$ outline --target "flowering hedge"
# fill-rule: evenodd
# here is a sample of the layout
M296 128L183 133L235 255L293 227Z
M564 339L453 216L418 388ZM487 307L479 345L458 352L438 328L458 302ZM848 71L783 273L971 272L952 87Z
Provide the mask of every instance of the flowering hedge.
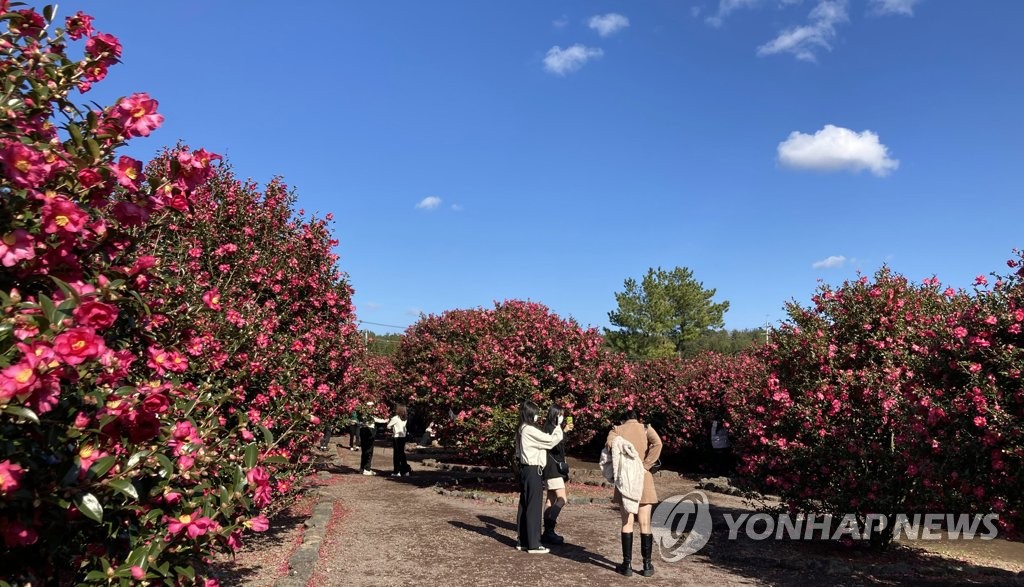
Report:
M497 303L493 309L455 310L423 318L408 330L394 360L406 391L438 423L440 440L463 445L466 457L494 462L507 462L511 459L518 404L529 398L545 408L551 401L560 404L574 416L576 431L568 437L571 444L587 443L607 422L607 410L621 394L620 387L629 370L621 356L601 349L602 339L594 329L583 330L577 323L557 317L541 304L514 300Z
M765 385L733 408L732 419L746 424L747 433L737 439L744 461L743 472L783 498L793 509L866 515L923 512L999 512L1003 531L1013 533L1021 524L1024 399L1020 375L1024 365L1021 330L1024 314L1020 270L986 290L987 278L979 276L975 293L942 289L935 278L917 286L883 268L870 280L865 277L837 288L822 285L809 308L790 305L790 320L760 353L770 372ZM891 535L883 531L876 539L885 543Z
M94 30L90 16L78 12L54 30L52 9L3 11L0 57L5 82L4 117L0 119L0 310L0 540L0 583L67 584L146 581L171 585L215 584L204 563L213 552L237 549L246 529L266 530L265 516L301 472L321 412L331 409L344 380L353 329L349 289L336 268L325 223L292 218L292 199L277 181L261 193L216 166L218 155L179 146L148 165L116 153L130 138L149 135L163 122L155 100L140 92L95 110L79 107L71 97L101 80L122 54L117 38ZM84 40L84 56L76 60L66 54L67 43Z

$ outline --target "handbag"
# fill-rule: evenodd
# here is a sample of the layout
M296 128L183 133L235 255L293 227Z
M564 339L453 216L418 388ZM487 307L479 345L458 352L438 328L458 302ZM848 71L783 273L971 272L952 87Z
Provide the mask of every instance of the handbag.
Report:
M570 471L567 461L561 461L556 458L553 458L554 462L555 462L558 473L563 476L568 476Z
M661 469L662 465L660 458L651 465L649 471L652 475L657 473Z

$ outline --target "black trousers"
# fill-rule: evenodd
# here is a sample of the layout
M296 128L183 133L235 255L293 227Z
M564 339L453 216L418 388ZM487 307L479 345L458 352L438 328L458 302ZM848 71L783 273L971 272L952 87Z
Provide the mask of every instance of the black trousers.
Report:
M360 428L359 424L351 424L349 427L349 449L355 446L356 439L358 438Z
M520 494L518 512L518 540L521 547L527 549L535 549L540 547L542 506L544 497L542 473L542 468L531 465L520 465Z
M405 473L409 467L407 462L405 450L407 439L406 437L393 437L393 465L394 473Z
M364 427L360 429L361 463L360 470L369 470L372 463L374 444L375 431L371 428Z

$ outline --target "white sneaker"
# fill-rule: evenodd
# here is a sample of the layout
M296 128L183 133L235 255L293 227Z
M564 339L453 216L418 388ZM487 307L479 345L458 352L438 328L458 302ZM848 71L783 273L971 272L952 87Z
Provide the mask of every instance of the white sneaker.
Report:
M406 472L402 475L405 477L409 477L411 473L410 472Z
M543 546L541 546L535 549L530 549L526 551L527 553L532 554L545 554L550 552L550 550Z
M370 470L363 470L362 473L363 475L368 476L375 476L376 474L374 471Z

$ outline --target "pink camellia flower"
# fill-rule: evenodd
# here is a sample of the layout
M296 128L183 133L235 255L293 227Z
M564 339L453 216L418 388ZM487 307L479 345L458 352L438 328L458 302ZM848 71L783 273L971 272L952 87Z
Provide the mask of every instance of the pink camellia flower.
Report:
M93 187L99 184L103 181L103 177L99 173L99 172L92 168L87 168L80 170L77 174L77 179L82 186L88 189Z
M142 163L139 161L127 156L121 156L118 160L117 164L111 167L112 172L120 185L132 192L136 192L140 186L142 178Z
M986 418L982 416L977 416L973 419L973 423L978 427L982 427L986 426L987 422Z
M269 484L269 475L264 467L257 466L246 473L246 477L249 483L259 486L263 486Z
M182 515L176 518L165 517L169 531L172 536L185 531L189 537L194 539L207 533L215 524L213 520L207 517L201 515L201 510L197 510L191 514Z
M166 363L166 367L170 372L181 373L187 370L188 366L188 359L183 353L176 351L171 351L168 355L168 359Z
M20 465L13 463L9 460L0 462L0 495L9 494L17 490L20 484L24 471Z
M263 532L269 529L269 520L262 514L251 519L251 528L256 532Z
M220 295L218 288L214 288L204 293L202 297L203 301L209 308L217 311L221 310Z
M163 375L167 373L167 368L170 358L170 353L162 348L154 345L149 347L147 351L148 356L147 365L159 375Z
M17 186L23 188L41 186L48 178L51 171L51 166L47 164L44 155L18 142L10 142L5 145L0 159L3 163L4 174Z
M220 587L219 579L213 578L208 578L204 580L204 587Z
M134 580L141 580L145 578L145 571L141 567L137 566L131 566L131 574Z
M73 315L76 322L79 326L86 326L96 328L107 328L111 326L117 318L118 312L117 308L108 304L94 300L90 300L83 303L74 310Z
M230 534L227 540L227 544L232 551L236 551L240 549L243 545L241 532L237 530Z
M62 232L79 233L89 220L89 215L68 199L62 196L48 199L42 210L43 225L44 231L48 234Z
M56 355L68 365L78 365L88 360L98 357L105 352L106 348L103 338L97 335L93 328L80 327L70 329L62 333L55 338L53 348Z
M958 338L962 338L966 337L968 333L967 329L962 326L957 326L953 331L954 336Z
M8 367L0 371L0 400L5 402L11 398L28 392L35 388L38 382L38 376L35 370L35 363L27 359Z
M118 103L114 111L121 125L129 136L147 136L161 125L164 119L163 115L156 113L158 102L145 93L135 93Z
M985 323L989 325L995 325L998 323L998 319L993 315L988 315L984 320Z
M975 286L982 285L988 285L988 281L986 277L983 275L979 275L975 278L974 283Z
M1024 309L1016 309L1013 314L1015 322L1020 322L1024 321Z
M105 451L97 449L92 444L86 444L81 446L78 453L79 469L79 479L84 479L90 467L99 459L108 455Z
M0 240L0 263L6 267L12 267L22 260L28 260L35 257L35 252L34 241L27 231L20 228L4 235Z
M85 50L88 55L94 59L100 59L104 62L113 62L121 56L122 52L122 47L120 42L115 36L105 33L101 33L89 38L86 43Z

